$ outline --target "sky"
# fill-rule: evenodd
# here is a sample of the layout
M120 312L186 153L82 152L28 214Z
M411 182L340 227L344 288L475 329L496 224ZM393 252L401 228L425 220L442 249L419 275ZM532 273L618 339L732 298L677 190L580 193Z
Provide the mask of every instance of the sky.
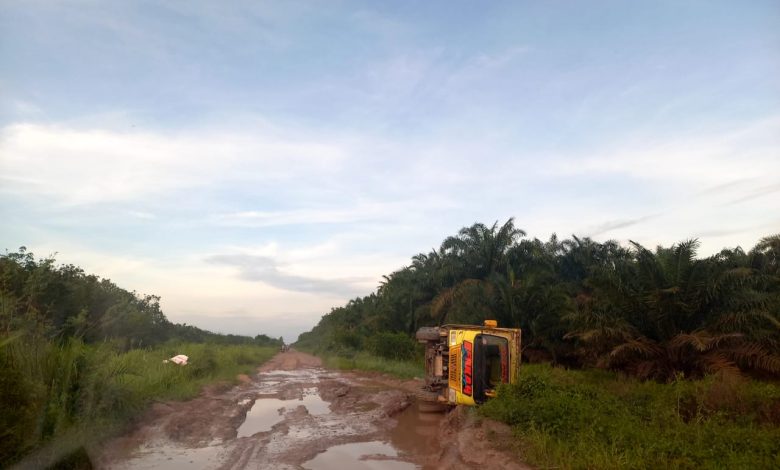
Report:
M736 245L749 250L761 237L780 232L780 4L775 1L540 2L374 1L73 1L0 0L0 251L25 246L39 257L53 255L140 293L160 295L167 318L220 332L295 338L333 308L376 289L382 276L409 264L411 256L437 248L444 238L475 222L502 223L510 217L533 238L590 236L597 240L637 241L651 248L698 237L702 257Z

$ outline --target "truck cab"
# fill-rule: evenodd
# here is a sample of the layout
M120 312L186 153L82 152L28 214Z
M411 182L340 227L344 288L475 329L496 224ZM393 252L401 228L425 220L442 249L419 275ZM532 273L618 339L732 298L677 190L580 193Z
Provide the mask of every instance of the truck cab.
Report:
M482 403L495 395L497 386L502 383L516 383L520 361L521 333L520 329L498 327L494 320L486 320L483 326L467 325L445 325L438 327L424 327L419 329L416 335L418 341L425 344L425 382L418 396L421 403L421 410L425 406L439 405L442 409L449 405L474 405Z

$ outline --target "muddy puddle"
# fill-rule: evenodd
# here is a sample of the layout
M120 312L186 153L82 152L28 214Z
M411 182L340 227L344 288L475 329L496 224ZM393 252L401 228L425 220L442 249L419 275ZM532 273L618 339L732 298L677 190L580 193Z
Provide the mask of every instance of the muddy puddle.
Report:
M152 445L142 445L129 460L108 465L106 468L149 470L161 469L165 470L182 469L203 470L214 469L220 466L220 454L225 449L210 446L199 448L185 448L169 445Z
M379 441L344 444L331 447L311 460L302 464L303 468L311 470L339 470L344 469L369 470L412 470L420 467L412 463L397 460L399 456L398 451L392 445Z
M167 411L156 421L139 430L132 438L141 443L122 455L108 453L98 468L141 469L240 469L244 468L307 469L314 470L347 468L401 470L420 468L427 457L438 452L440 448L436 438L442 414L419 414L407 391L378 385L372 381L315 367L290 370L273 370L260 373L249 383L211 397L202 397L191 403L170 404L172 411Z
M237 437L247 437L258 433L271 431L274 425L284 421L286 413L294 410L302 405L310 415L318 416L329 413L329 404L320 397L315 388L308 388L303 390L303 395L300 399L284 400L276 398L256 398L245 419L237 431Z
M396 426L390 430L389 437L392 445L406 455L417 456L435 454L441 450L441 441L439 437L439 428L444 417L444 413L418 413L417 406L413 404L396 416L397 422Z
M302 464L303 468L313 470L338 470L347 468L365 470L405 470L422 468L416 463L426 456L437 454L441 449L438 433L439 427L444 416L442 413L419 413L413 403L395 417L397 423L386 436L385 440L352 443L332 446L311 460Z

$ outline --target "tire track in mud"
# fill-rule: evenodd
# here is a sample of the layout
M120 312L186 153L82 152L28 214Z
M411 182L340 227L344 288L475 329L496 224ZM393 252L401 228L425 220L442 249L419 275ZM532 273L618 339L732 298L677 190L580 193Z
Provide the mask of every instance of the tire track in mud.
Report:
M301 469L357 468L376 469L452 468L475 468L489 465L494 468L525 468L486 444L496 432L482 430L469 414L453 412L446 416L439 414L419 414L413 404L414 381L403 382L359 373L347 373L323 369L318 358L294 350L277 355L262 366L254 378L245 377L242 384L231 389L207 388L198 398L185 402L158 403L151 408L134 431L105 445L97 463L98 468L115 469L208 469L235 470L248 468Z

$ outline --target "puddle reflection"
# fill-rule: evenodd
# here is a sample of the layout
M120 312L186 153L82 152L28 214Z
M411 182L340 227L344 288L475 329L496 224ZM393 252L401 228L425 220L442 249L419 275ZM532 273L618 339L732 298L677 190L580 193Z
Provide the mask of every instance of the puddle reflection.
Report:
M303 396L299 399L283 400L275 398L258 398L248 412L244 421L237 431L237 437L247 437L258 433L271 431L272 427L283 420L285 412L303 405L310 415L317 416L328 414L330 410L330 405L320 397L315 388L308 388L303 390Z
M441 413L419 413L416 406L412 405L397 416L397 425L391 432L389 442L376 441L345 444L331 447L311 460L303 464L303 468L314 470L342 469L344 468L381 470L414 469L419 467L409 462L399 460L399 458L424 456L439 452L441 445L438 439L439 427L445 415Z
M270 431L274 425L282 421L285 406L288 401L272 398L262 398L256 400L254 404L247 414L244 421L237 431L239 437L245 437L253 435L257 433Z
M441 447L438 434L439 428L444 417L445 413L420 413L414 403L396 416L397 424L390 434L390 439L393 445L403 453L415 455L427 455L438 452Z
M291 400L293 407L303 404L310 414L316 416L324 415L330 413L330 404L322 399L315 388L308 388L303 390L303 398L298 400Z

